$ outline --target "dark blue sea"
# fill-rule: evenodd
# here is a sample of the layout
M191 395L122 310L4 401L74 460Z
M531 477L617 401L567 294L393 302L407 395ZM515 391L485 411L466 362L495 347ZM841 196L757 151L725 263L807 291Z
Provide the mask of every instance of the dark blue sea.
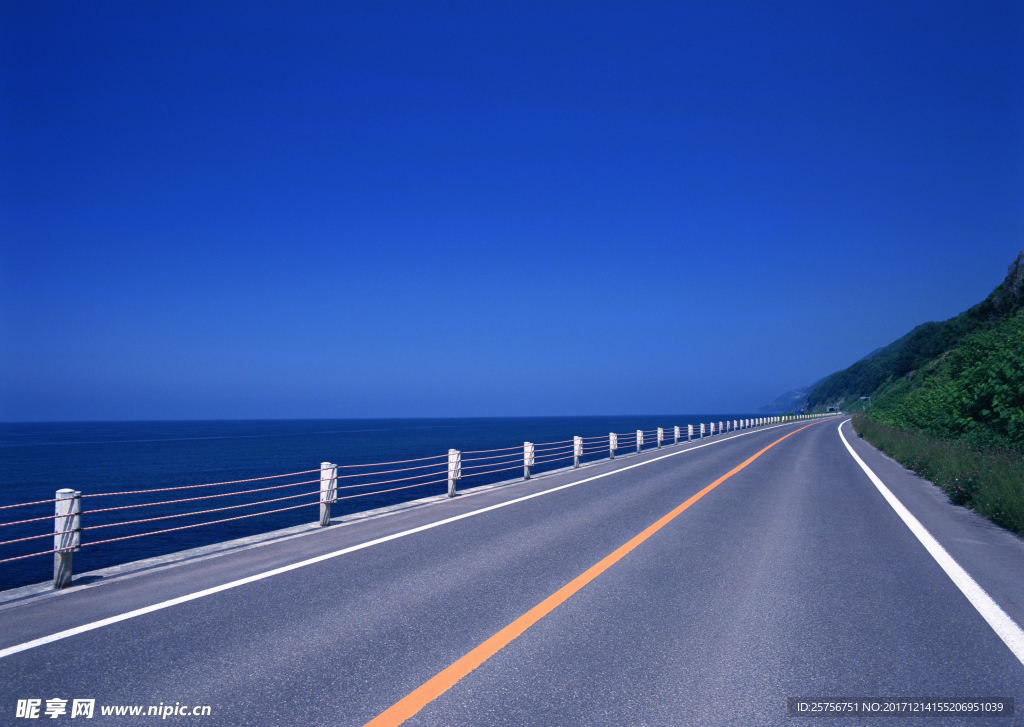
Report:
M332 517L445 492L447 450L511 450L465 455L462 489L522 476L522 442L537 443L535 473L571 465L571 448L567 444L544 446L552 442L571 442L573 436L596 437L583 462L607 458L607 434L664 428L669 443L673 426L754 416L750 414L452 419L198 421L0 424L0 506L51 499L59 488L82 491L82 549L73 555L76 573L318 520L319 472L269 480L202 487L191 486L316 470L324 460L339 464L339 500L332 506ZM0 510L0 541L46 536L0 546L0 577L0 590L50 580L53 568L53 554L6 560L53 549L53 519L5 526L1 524L54 515L54 502ZM359 468L351 465L435 458L381 467ZM636 450L630 439L620 454ZM386 470L402 470L388 474L365 475ZM178 486L192 489L153 491ZM271 509L283 511L250 516ZM656 446L649 438L643 449ZM135 519L148 522L122 525ZM137 537L158 530L171 531ZM229 522L202 524L232 518Z

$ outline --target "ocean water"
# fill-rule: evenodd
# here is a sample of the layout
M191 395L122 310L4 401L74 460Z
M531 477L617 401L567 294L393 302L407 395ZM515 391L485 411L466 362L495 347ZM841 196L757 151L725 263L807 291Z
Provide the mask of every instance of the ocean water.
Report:
M464 455L461 489L522 476L522 442L537 443L535 474L571 464L571 447L544 443L571 442L573 436L601 437L583 462L607 458L607 434L664 428L671 443L671 427L755 416L747 413L702 415L511 418L123 422L0 424L0 506L53 499L56 489L70 488L82 491L82 549L73 556L76 573L318 520L318 472L252 482L202 487L198 485L317 470L323 460L339 464L339 501L332 506L332 517L445 492L447 450L497 450ZM0 577L0 590L52 579L52 554L6 560L52 549L53 519L4 526L3 524L53 516L53 502L0 510L0 541L46 536L0 546ZM421 458L431 459L377 467L352 466ZM633 443L620 447L620 455L636 450ZM241 518L208 525L202 523L229 518ZM291 508L254 517L252 513ZM179 486L191 489L154 492ZM644 450L656 445L648 438Z

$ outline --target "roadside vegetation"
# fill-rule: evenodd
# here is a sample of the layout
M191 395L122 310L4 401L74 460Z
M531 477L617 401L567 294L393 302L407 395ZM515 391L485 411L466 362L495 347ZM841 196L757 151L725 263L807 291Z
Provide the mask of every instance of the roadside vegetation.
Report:
M991 328L975 332L962 339L955 348L928 362L916 371L903 377L879 392L867 416L880 422L901 429L920 432L942 439L959 440L976 447L1024 449L1024 309Z
M810 411L833 405L849 410L862 410L852 421L857 434L911 470L941 487L955 504L965 506L1024 537L1024 252L1011 263L1007 277L984 301L946 322L922 324L904 337L829 378L808 397ZM861 396L873 399L868 407Z
M852 424L857 434L907 468L939 486L954 503L971 509L999 525L1024 536L1024 455L1019 449L977 446L961 440L947 440L916 431L908 431L887 425L859 413L853 419Z

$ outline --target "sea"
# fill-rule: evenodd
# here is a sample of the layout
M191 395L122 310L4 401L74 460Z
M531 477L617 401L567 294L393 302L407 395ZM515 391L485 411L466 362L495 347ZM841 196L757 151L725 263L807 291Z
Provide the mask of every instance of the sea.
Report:
M672 427L706 423L757 416L734 414L508 418L81 422L69 423L0 423L0 590L52 580L53 517L55 491L66 487L81 492L81 549L73 555L75 574L319 520L319 469L323 461L338 465L338 500L332 504L332 518L447 492L447 455L450 448L463 452L463 477L457 485L461 489L522 477L523 442L536 443L534 474L572 465L572 437L586 437L584 462L608 458L608 434L616 431L625 442L617 454L625 456L636 449L630 436L638 430L665 429L665 442L672 443ZM643 449L657 446L648 434Z

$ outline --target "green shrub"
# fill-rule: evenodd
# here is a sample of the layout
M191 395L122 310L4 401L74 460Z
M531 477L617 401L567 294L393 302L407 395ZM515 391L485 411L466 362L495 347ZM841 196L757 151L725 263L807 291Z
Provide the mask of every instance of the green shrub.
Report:
M945 439L962 439L975 446L1024 447L1024 310L987 330L977 331L963 339L959 346L920 370L889 385L870 412L871 418L894 427L918 431Z
M969 442L944 440L920 432L899 429L861 415L855 415L852 423L857 434L907 468L936 484L945 491L953 503L967 507L998 524L1024 536L1024 457L1018 449L972 446Z

